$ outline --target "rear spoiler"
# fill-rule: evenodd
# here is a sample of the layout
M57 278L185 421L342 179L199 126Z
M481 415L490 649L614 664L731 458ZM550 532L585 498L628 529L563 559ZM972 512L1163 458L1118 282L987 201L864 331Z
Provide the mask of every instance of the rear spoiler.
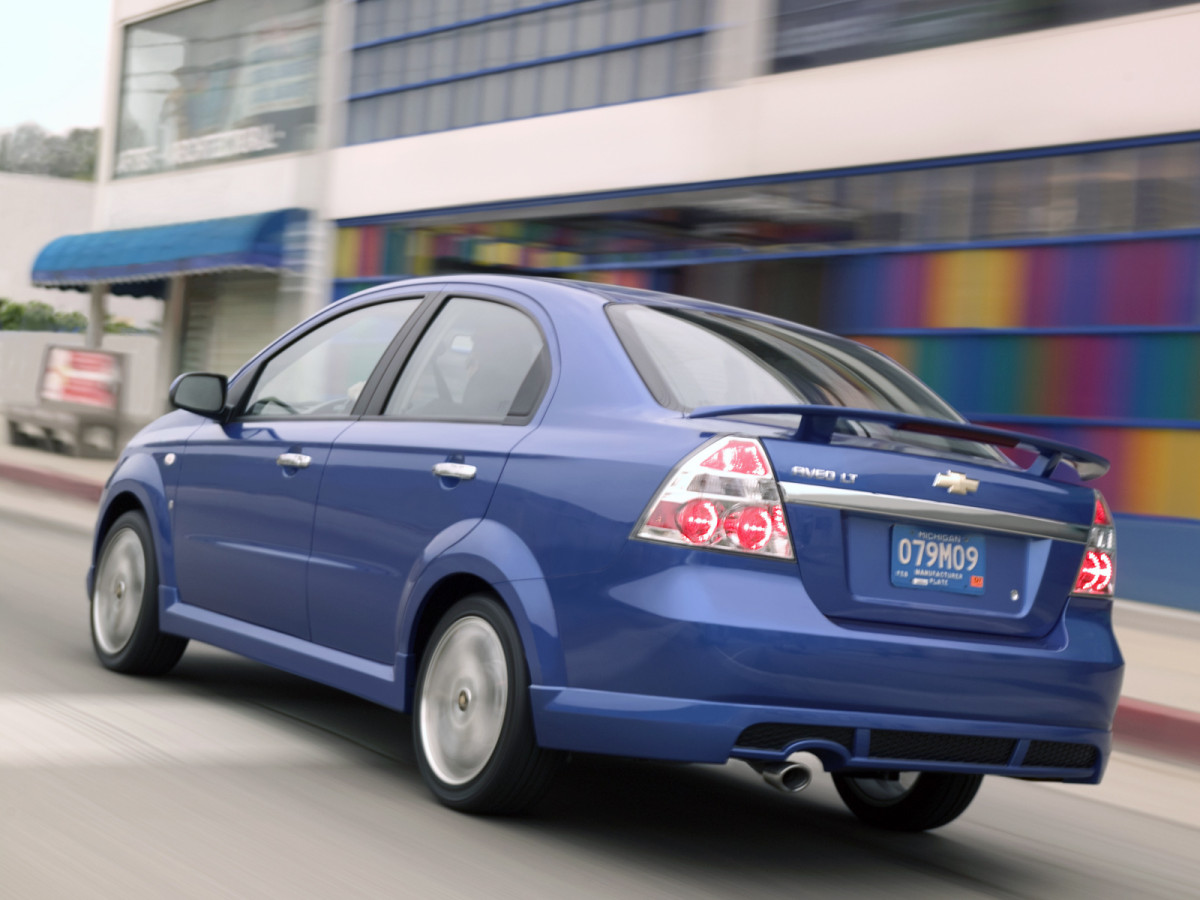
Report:
M749 414L801 415L802 419L793 439L813 443L829 443L839 419L886 422L897 430L955 438L1032 452L1038 456L1026 471L1032 475L1048 478L1060 462L1071 466L1084 481L1103 476L1111 466L1106 458L1077 447L1041 437L979 425L889 411L820 405L790 404L760 404L702 407L685 414L685 418L712 418Z

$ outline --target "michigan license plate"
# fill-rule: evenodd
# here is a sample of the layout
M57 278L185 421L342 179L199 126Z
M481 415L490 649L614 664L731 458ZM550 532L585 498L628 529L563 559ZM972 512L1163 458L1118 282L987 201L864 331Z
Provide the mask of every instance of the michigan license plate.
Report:
M968 594L980 594L984 593L986 565L985 539L982 535L945 530L934 527L917 527L897 524L892 526L891 559L891 582L894 586Z

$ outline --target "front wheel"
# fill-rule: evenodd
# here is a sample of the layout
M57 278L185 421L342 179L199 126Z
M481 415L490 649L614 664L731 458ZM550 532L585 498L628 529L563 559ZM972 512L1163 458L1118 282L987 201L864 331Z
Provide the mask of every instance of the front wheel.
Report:
M139 512L132 511L123 514L115 521L104 538L96 569L90 615L92 640L97 657L106 668L128 674L157 675L166 673L178 662L188 643L186 639L162 633L158 627L158 575L152 535L145 517Z
M475 595L458 602L440 619L423 656L416 684L413 715L414 745L421 774L439 801L452 808L473 813L511 814L529 807L543 795L562 758L560 753L539 748L534 736L529 699L529 679L518 633L506 610L490 596Z
M897 772L873 777L833 773L835 786L844 803L857 818L870 825L894 831L923 831L943 826L956 818L969 806L980 786L983 776L970 774Z

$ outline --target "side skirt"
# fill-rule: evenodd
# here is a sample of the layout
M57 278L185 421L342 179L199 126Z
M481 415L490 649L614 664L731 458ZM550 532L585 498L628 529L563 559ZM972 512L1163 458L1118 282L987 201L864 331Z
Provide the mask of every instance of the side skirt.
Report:
M159 587L160 628L165 632L210 644L268 665L356 695L404 713L406 655L398 654L393 665L378 663L278 632L180 602L174 588Z

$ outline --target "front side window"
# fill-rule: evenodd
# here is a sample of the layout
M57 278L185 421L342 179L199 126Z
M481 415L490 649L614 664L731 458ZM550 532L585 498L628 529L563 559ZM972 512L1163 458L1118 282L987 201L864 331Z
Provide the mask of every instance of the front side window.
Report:
M500 303L455 297L448 302L420 340L394 388L385 409L385 415L416 419L480 421L502 423L522 419L533 413L548 381L549 367L545 342L537 325L526 314Z
M765 321L707 311L658 308L632 304L612 304L607 312L625 349L658 403L684 412L710 406L804 404L890 411L960 422L963 418L927 386L883 355L853 341ZM853 438L886 441L1000 461L1003 457L989 447L965 440L896 431L885 423L844 421L839 426L839 439Z
M409 298L360 308L323 324L282 350L263 367L243 413L245 417L337 416L350 413L365 383L386 349L421 302L421 298Z

